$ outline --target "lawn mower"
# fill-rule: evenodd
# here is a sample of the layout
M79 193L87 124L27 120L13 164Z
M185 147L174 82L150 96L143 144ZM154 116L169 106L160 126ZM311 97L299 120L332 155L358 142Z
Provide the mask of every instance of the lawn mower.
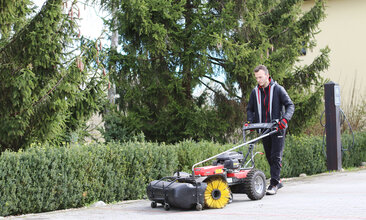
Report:
M165 210L169 210L172 207L184 209L192 209L201 210L204 208L223 208L233 200L233 193L240 193L245 194L252 200L259 200L264 197L266 190L266 179L263 172L255 168L254 157L258 154L264 154L260 152L253 153L254 146L257 141L278 132L278 121L270 123L257 123L249 124L243 128L243 133L244 143L192 165L192 174L181 172L177 172L171 176L166 177L150 182L147 187L147 195L151 203L151 208L156 208L158 203L162 204ZM260 135L258 137L246 142L245 133L248 130L257 130ZM236 152L235 150L246 145L249 146L246 155L241 152ZM196 167L197 166L214 159L213 164L208 166Z

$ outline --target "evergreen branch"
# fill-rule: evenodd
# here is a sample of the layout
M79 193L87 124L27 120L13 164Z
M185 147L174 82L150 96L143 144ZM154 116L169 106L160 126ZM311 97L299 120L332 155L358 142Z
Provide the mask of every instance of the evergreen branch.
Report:
M276 35L274 35L269 38L269 41L273 40L274 37L279 37L277 36L281 37L281 35L282 35L290 30L290 28L288 27L286 28L280 33Z
M305 87L309 87L313 85L316 85L322 79L319 75L320 72L327 69L329 66L330 61L328 56L330 51L331 50L327 47L321 50L321 52L322 52L320 56L316 57L313 62L309 65L306 65L302 68L297 70L292 74L297 77L295 81L292 77L292 79L288 79L283 83L285 83L290 87L299 87L297 88Z
M155 57L148 59L143 58L139 57L135 58L140 61L149 61L147 62L152 61L154 61L159 59L159 57Z
M66 75L62 76L60 80L56 83L54 87L49 90L43 97L36 102L31 105L34 106L35 106L44 101L50 94L51 93L56 90L56 89L60 84L63 80L68 74L64 74Z
M320 21L325 17L325 13L323 9L324 7L323 2L320 0L321 1L317 1L315 6L311 8L311 10L301 17L297 23L299 30L301 30L301 35L305 35L307 33L312 32L310 31L317 27Z
M22 28L22 30L12 37L12 40L7 43L4 47L0 49L0 54L3 53L4 50L8 49L8 47L10 47L15 43L13 42L17 42L21 41L23 35L26 35L29 30L33 30L32 29L42 18L43 20L44 15L49 8L50 7L52 7L52 5L47 3L48 4L45 4L39 12L35 17L35 18L30 21L26 26ZM57 0L59 1L54 3L57 4L61 3L61 0Z
M65 75L61 77L61 78L51 89L47 91L48 92L37 101L33 103L32 102L32 107L37 106L37 105L45 100L60 84L63 80L68 74L65 74ZM29 109L23 109L22 111L14 113L13 116L14 117L22 113L27 110Z
M11 75L14 75L22 69L24 68L22 67L18 67L18 68L13 71L12 71Z
M288 13L289 9L301 1L303 0L281 0L281 2L269 11L263 19L265 20L264 24L268 25L270 24L274 26L278 24L276 23L273 22L277 19L275 18L280 18L283 14Z

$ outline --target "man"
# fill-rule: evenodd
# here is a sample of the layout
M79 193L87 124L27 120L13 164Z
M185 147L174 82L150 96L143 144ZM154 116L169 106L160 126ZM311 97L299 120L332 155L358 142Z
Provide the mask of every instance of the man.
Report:
M258 84L251 92L247 109L247 123L262 123L271 122L277 119L279 120L279 132L262 139L263 144L267 160L270 166L270 173L271 177L269 186L266 193L268 195L273 195L277 193L277 190L283 186L280 180L280 175L282 164L282 158L287 124L290 120L294 112L295 106L284 88L275 82L270 76L267 68L263 65L259 65L253 70Z

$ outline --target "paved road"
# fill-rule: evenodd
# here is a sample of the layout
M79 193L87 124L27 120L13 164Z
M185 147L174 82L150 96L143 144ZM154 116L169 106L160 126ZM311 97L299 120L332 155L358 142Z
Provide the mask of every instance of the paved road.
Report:
M285 187L281 189L277 195L273 196L265 196L262 200L256 201L249 200L246 195L234 194L234 202L221 209L208 209L201 211L172 209L169 211L165 211L162 206L152 209L148 200L129 201L98 207L92 207L51 212L47 213L25 215L14 217L8 217L4 219L26 219L33 220L37 219L68 220L99 219L125 219L144 220L148 219L159 220L169 219L180 220L188 220L199 219L203 220L220 219L272 219L299 219L303 220L308 219L366 219L366 168L361 170L329 173L307 177L289 179L284 181Z

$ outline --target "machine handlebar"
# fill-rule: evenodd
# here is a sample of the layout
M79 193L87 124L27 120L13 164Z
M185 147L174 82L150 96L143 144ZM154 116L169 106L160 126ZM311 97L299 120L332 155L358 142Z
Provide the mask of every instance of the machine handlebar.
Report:
M269 123L249 123L244 125L246 126L243 126L243 138L244 142L246 142L246 138L245 131L250 130L258 130L261 135L267 134L268 133L272 131L277 131L273 133L276 133L279 129L279 125L278 124L279 120L277 119Z
M277 125L278 127L278 122L272 122L270 123L255 123L245 124L247 125L243 127L243 129L244 131L249 130L254 130L265 129L269 129L276 128Z

